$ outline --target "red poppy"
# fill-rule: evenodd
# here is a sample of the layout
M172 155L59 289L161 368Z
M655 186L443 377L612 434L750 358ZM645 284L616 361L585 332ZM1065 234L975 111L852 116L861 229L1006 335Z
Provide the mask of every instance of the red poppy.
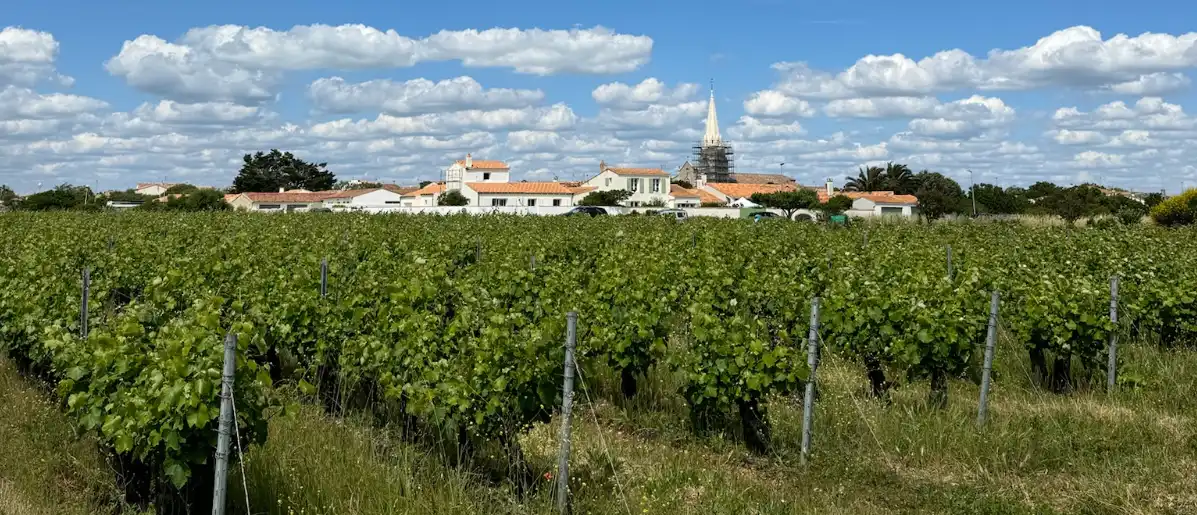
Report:
M552 475L550 472L546 472L544 475L545 480L550 480L552 479Z

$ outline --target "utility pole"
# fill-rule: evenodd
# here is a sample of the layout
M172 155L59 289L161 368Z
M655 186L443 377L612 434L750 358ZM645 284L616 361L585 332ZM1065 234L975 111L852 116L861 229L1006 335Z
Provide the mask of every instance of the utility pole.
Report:
M977 216L977 212L975 194L975 178L974 173L971 169L967 171L970 173L970 196L972 200L972 214L974 218Z

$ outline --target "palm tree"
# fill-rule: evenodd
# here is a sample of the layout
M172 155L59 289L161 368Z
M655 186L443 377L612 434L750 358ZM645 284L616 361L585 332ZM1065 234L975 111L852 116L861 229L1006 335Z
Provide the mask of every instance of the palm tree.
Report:
M907 165L901 164L896 164L891 162L886 164L885 171L885 176L888 189L897 194L912 194L915 188L913 174Z
M885 169L875 166L871 166L867 168L861 168L857 177L847 177L847 181L844 189L847 191L854 191L863 192L878 191L884 189L886 185Z

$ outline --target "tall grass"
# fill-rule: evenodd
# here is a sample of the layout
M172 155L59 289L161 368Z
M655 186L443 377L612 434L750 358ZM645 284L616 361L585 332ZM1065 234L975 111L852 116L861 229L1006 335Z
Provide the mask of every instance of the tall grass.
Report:
M35 383L20 377L12 363L0 356L0 515L81 514L121 511L120 494L113 474L92 440L77 437L73 425L51 400L49 392Z
M975 426L977 386L968 380L951 381L949 406L943 410L925 408L927 384L901 380L888 405L871 398L862 367L830 355L823 364L814 431L814 452L809 466L798 466L801 408L798 398L770 398L775 454L753 456L738 442L734 423L723 435L695 438L687 425L686 406L676 391L681 384L664 369L652 369L636 399L622 400L616 375L599 364L584 364L577 385L571 477L575 513L667 513L671 515L707 513L1089 513L1098 514L1197 513L1197 352L1136 344L1123 346L1122 375L1135 378L1114 394L1084 387L1068 396L1049 394L1033 386L1025 353L1003 338L999 343L988 425ZM271 421L269 443L249 450L243 467L233 462L229 496L231 513L306 514L536 514L553 512L552 481L546 478L521 497L514 486L487 473L484 454L476 463L454 466L451 450L403 439L396 431L365 414L331 417L315 406L301 405L295 414ZM115 492L110 473L90 441L77 439L45 395L8 371L0 371L0 407L20 415L0 422L0 513L91 513ZM538 474L556 474L558 420L526 433L521 442L531 466ZM250 510L246 510L242 480L248 486Z

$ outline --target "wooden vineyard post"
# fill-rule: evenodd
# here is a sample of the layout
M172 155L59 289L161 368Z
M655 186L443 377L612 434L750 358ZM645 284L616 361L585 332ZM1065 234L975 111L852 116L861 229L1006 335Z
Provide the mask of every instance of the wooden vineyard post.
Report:
M1110 278L1110 318L1114 327L1109 336L1107 387L1107 392L1113 392L1116 386L1117 370L1117 345L1118 335L1117 331L1118 321L1118 300L1119 276L1115 275Z
M328 273L328 259L324 258L321 262L320 277L320 297L327 297Z
M225 506L226 490L230 437L233 425L232 412L233 387L235 376L235 354L237 343L237 335L231 332L225 337L224 348L224 361L221 392L221 403L217 447L215 457L215 472L212 507L214 515L223 515Z
M574 352L576 341L577 312L572 311L567 314L567 333L565 349L563 394L562 407L562 418L557 483L557 506L559 514L565 514L569 512L569 487L568 482L570 449L571 445L571 424L574 376Z
M818 340L819 308L820 301L819 297L813 297L811 305L811 312L810 327L808 337L808 363L809 373L805 388L805 393L803 407L803 419L800 460L800 464L806 464L809 458L810 451L816 386L816 373L818 364L819 344Z
M531 253L530 256L530 270L535 271L536 267L536 258L535 253Z
M80 334L83 339L87 339L89 332L89 305L90 283L90 268L84 267L82 271L81 311L80 312Z
M987 406L991 377L991 373L995 350L999 300L1000 294L996 290L992 292L984 358L977 422L978 426L983 426L987 420Z

